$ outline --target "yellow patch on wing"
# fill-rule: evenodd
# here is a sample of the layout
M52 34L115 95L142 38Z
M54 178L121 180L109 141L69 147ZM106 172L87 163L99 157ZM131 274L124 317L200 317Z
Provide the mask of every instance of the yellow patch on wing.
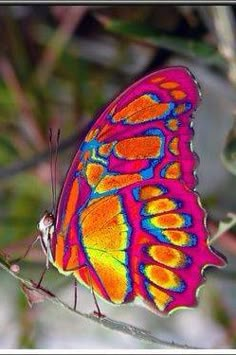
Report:
M148 291L153 299L153 300L157 307L160 311L164 311L166 307L173 299L172 297L163 291L160 290L156 287L150 284L147 287Z
M128 285L128 271L125 266L127 254L126 249L129 242L128 237L129 231L129 227L123 214L123 210L120 197L115 195L98 198L81 212L80 216L81 236L81 241L85 249L91 264L102 283L112 302L122 304L127 293Z
M97 200L91 205L84 209L80 216L80 221L82 236L82 241L85 248L92 248L102 250L122 250L126 248L128 241L128 227L124 217L121 204L118 196L114 196L103 197Z
M119 304L123 303L126 295L128 286L127 271L126 266L116 258L112 256L112 254L97 250L87 249L87 253L89 258L89 260L97 274L103 285L110 298L113 303ZM122 260L125 256L125 252L119 252L123 255Z
M157 199L147 202L145 206L145 213L148 214L152 215L156 214L160 214L162 213L171 211L177 208L177 205L175 201L169 198L160 198L158 199Z
M119 189L128 186L137 182L142 181L142 178L140 174L136 173L134 174L112 175L108 175L103 178L98 184L96 188L96 192L101 193L115 189Z
M129 159L127 160L146 159L159 157L160 153L161 144L161 140L160 137L154 136L145 136L141 137L136 137L125 139L120 141L115 145L114 150L116 154L120 158Z

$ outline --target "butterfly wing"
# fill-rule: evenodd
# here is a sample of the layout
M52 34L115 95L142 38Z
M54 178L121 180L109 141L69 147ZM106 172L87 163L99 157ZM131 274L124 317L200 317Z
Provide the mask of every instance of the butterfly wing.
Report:
M163 313L168 313L179 307L190 307L195 305L197 291L203 281L203 269L209 265L222 266L224 262L209 245L208 234L205 221L206 216L195 189L196 184L195 167L197 158L192 149L193 133L191 115L196 110L200 97L198 85L188 70L181 67L173 67L154 72L132 85L112 102L107 107L92 126L79 149L68 172L59 203L57 213L56 231L52 243L52 252L55 264L63 273L71 270L80 281L89 286L92 281L96 293L108 301L119 304L136 300L141 300L153 310ZM82 264L88 267L78 269Z

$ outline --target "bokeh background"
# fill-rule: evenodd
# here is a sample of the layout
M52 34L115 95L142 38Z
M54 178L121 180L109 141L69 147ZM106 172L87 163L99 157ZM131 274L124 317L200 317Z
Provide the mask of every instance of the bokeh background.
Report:
M0 53L0 251L14 257L22 255L30 243L37 235L36 225L45 210L52 207L51 189L50 158L48 143L48 131L50 126L54 132L61 128L61 143L59 149L57 186L59 191L83 130L92 119L98 109L131 82L148 72L170 65L186 65L194 74L202 87L202 102L195 116L195 130L194 147L201 160L197 170L199 181L198 190L209 216L208 223L211 233L215 233L218 224L228 213L236 211L236 128L234 119L236 110L236 51L235 26L236 6L124 5L89 6L15 5L0 7L0 26L1 30ZM167 318L161 318L142 308L130 305L115 307L100 301L101 310L113 319L130 323L147 330L164 340L177 342L201 348L236 348L236 230L232 228L220 238L214 245L228 257L228 266L223 270L208 270L206 286L201 290L199 306L193 310L182 310ZM0 271L0 348L65 348L69 349L130 348L156 348L157 346L138 341L129 336L110 331L47 302L36 304L31 309L17 282L4 271ZM73 280L62 276L52 267L44 279L44 286L56 294L66 302L73 304ZM45 264L45 258L39 245L34 247L25 260L20 263L22 274L29 279L38 280ZM84 312L91 312L94 308L90 292L81 286L79 290L79 308Z

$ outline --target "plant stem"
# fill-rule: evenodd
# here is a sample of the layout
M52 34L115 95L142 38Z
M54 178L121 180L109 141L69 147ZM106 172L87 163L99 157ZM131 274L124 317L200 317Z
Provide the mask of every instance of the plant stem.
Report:
M65 303L56 296L51 296L49 295L45 298L49 301L57 305L62 307L68 311L78 315L79 316L90 320L95 322L108 329L118 331L126 335L130 335L136 339L141 340L145 342L155 344L160 348L183 349L192 349L192 347L172 342L164 341L154 336L147 331L143 329L134 326L123 322L118 322L114 320L107 317L100 318L93 314L88 314L75 310L71 307ZM45 296L45 291L38 289L28 280L13 272L0 260L0 268L9 273L13 277L19 281L27 287L37 292L43 296Z

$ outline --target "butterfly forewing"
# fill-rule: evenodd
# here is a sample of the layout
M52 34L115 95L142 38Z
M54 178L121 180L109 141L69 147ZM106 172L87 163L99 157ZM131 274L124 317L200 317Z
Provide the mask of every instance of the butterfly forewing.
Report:
M203 280L203 269L208 265L222 266L224 262L208 245L208 234L205 222L206 217L195 189L196 183L195 170L197 158L192 149L193 128L191 118L199 103L200 97L198 85L187 69L180 67L172 67L155 72L145 77L131 86L110 103L90 129L78 151L69 170L62 190L57 212L56 232L53 238L52 244L54 263L62 273L73 271L76 278L89 287L92 282L96 293L108 301L119 304L139 299L155 311L167 313L179 307L190 307L196 304L196 293ZM87 265L87 268L78 269L82 265Z

